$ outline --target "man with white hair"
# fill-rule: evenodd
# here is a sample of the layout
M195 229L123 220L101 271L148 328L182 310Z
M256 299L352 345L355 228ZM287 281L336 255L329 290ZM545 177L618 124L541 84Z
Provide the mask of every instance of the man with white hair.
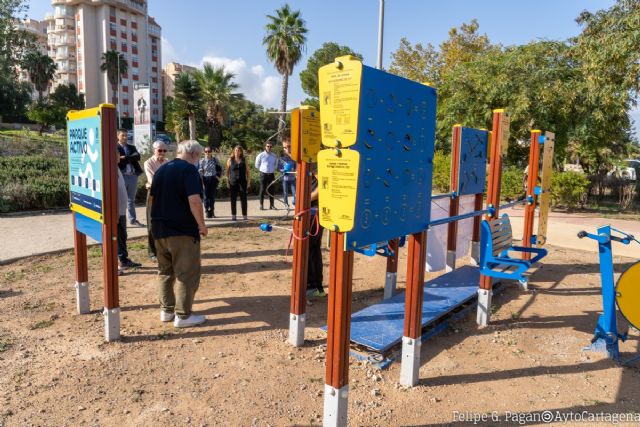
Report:
M147 181L145 185L147 190L146 209L146 215L148 235L148 250L149 258L153 261L157 261L157 253L151 229L151 217L150 219L151 206L149 202L150 192L154 174L161 166L167 162L166 156L167 148L163 141L157 140L153 142L153 156L144 162L144 169L147 179Z
M202 148L197 141L189 140L178 144L176 159L165 164L157 170L153 178L150 197L152 232L154 238L158 261L161 311L160 320L164 322L174 321L174 326L179 328L194 326L205 322L205 316L193 314L192 309L195 294L199 286L201 265L200 238L206 236L208 231L205 225L201 194L202 190L202 183L196 166L201 156Z

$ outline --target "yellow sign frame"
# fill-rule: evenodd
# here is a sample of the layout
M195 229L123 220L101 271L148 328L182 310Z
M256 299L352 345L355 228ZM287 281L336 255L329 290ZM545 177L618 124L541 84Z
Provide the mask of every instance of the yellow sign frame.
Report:
M316 162L318 153L321 148L320 114L316 108L312 106L302 106L292 110L291 121L291 151L292 158L296 161L302 161L310 163Z
M318 179L319 201L319 220L321 226L331 231L346 232L350 231L354 228L357 190L360 164L360 153L352 150L326 149L318 152Z

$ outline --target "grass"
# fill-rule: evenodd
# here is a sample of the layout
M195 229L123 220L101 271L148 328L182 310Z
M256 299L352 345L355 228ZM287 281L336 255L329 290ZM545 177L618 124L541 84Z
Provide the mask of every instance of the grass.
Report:
M41 320L31 325L30 328L32 330L41 329L46 328L54 324L53 320Z
M102 257L102 250L100 245L96 245L94 246L90 246L88 249L88 258L89 258L93 259Z
M36 140L44 142L57 142L62 143L66 142L66 134L50 134L46 133L41 136L37 131L23 130L12 130L2 129L0 132L0 136L10 137L25 138Z
M22 270L19 271L15 270L11 270L13 271L8 271L3 274L4 281L7 282L12 282L20 280L24 278L25 274Z
M13 343L9 335L5 333L1 332L0 333L0 353L4 352L8 350L12 347Z
M26 310L32 311L36 310L49 311L53 310L56 304L54 302L42 303L41 302L33 303L29 301L28 301L23 304L23 309Z

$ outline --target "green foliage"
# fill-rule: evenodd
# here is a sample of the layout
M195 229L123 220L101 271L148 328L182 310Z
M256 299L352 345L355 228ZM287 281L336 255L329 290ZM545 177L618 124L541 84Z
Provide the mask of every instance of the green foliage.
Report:
M500 188L501 199L511 201L521 199L524 195L524 171L516 166L506 167L502 172L501 181L501 190Z
M68 167L67 160L63 158L38 155L30 156L0 157L0 212L19 211L37 209L46 209L65 206L69 205L68 182Z
M43 54L36 50L28 52L22 60L21 63L21 67L28 72L30 81L38 92L38 99L41 103L43 99L43 92L47 90L52 80L54 79L57 68L57 66L53 59L48 54Z
M194 75L201 88L202 94L202 98L206 112L206 121L208 132L208 146L214 149L220 147L222 136L222 130L227 118L227 110L232 102L236 100L240 99L244 96L236 92L239 86L231 80L236 76L230 72L226 72L224 66L214 67L209 63L204 63L202 70L196 70Z
M54 91L49 95L49 99L52 104L63 108L66 110L81 110L85 108L84 94L79 94L76 86L73 83L68 85L64 84L58 85Z
M47 128L54 125L62 128L65 124L65 119L67 110L59 106L52 104L49 102L44 101L32 104L27 113L27 117L31 120L41 125L40 134Z
M262 106L245 99L241 99L232 103L229 108L228 113L227 129L223 136L223 144L224 152L230 152L234 146L239 145L250 151L260 151L266 140L277 132L278 124L278 118L276 114L270 114L265 111Z
M551 197L554 205L561 205L571 209L582 205L585 198L589 182L585 175L578 172L569 171L552 175Z
M434 156L433 165L433 179L432 183L433 193L446 193L450 191L450 180L451 160L451 156L449 153L445 153L441 151L436 151Z
M100 67L100 71L107 73L107 78L112 88L112 103L117 105L116 101L118 84L122 82L122 76L126 74L128 70L128 63L123 54L115 50L109 50L109 51L102 53Z
M301 85L304 92L317 101L319 95L318 72L319 68L334 61L338 56L351 55L363 60L362 54L357 53L348 46L342 46L334 42L326 42L310 56L308 60L306 69L300 72Z
M175 117L173 121L179 123L186 119L189 125L189 139L196 139L196 117L202 110L201 106L202 102L202 89L197 79L191 73L182 72L175 78L175 96L173 105ZM176 128L176 136L178 137L179 128ZM183 138L179 138L181 141Z

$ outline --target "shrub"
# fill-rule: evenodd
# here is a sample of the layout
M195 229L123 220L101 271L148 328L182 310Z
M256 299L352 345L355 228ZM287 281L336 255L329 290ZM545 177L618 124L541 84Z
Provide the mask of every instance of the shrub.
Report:
M501 198L505 200L518 200L524 196L524 187L523 183L524 171L514 166L510 166L503 170L501 180Z
M568 208L573 208L581 205L586 195L587 188L589 184L589 180L582 174L578 172L569 171L552 175L551 198L554 205L562 205Z
M436 151L434 156L433 165L433 176L432 193L445 193L449 192L450 186L450 177L451 155L443 153L442 151Z

